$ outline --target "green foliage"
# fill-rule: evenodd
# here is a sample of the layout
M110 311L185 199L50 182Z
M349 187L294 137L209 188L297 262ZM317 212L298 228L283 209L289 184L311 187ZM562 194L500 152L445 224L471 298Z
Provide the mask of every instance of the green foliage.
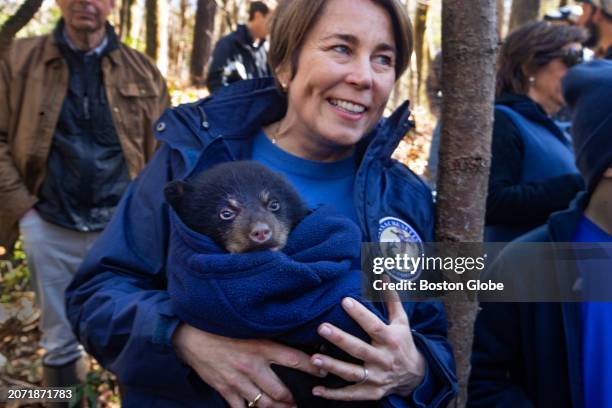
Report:
M0 303L9 303L13 301L13 293L20 292L26 290L30 277L30 272L27 266L26 257L23 247L22 241L18 241L12 255L9 260L0 261Z
M80 401L84 399L87 401L89 407L96 408L100 406L99 397L104 394L105 402L119 403L119 399L117 391L117 384L112 375L104 370L100 369L88 373L86 378L85 383L78 385L75 389L75 396L70 403L69 407L72 408L80 406Z

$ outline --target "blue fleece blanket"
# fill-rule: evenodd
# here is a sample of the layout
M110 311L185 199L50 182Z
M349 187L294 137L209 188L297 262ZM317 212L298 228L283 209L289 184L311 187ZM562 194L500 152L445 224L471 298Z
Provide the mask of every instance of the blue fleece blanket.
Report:
M168 289L177 315L185 322L204 331L235 338L275 338L292 345L311 345L322 341L315 330L320 323L328 322L366 340L366 335L344 311L340 305L341 299L349 295L361 301L360 270L351 270L351 265L360 253L360 231L352 221L338 214L329 207L323 206L314 211L293 229L282 252L264 251L239 254L228 254L207 237L191 230L171 211L171 230L168 263ZM373 306L367 307L379 314Z

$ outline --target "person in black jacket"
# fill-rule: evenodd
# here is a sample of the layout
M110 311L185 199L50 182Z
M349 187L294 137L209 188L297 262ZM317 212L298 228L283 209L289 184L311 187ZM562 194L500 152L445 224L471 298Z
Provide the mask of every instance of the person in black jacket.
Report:
M208 69L207 86L211 94L218 89L231 83L246 79L269 77L271 73L267 61L267 46L266 42L267 30L267 17L270 11L266 4L260 1L255 1L250 4L248 25L238 25L237 30L221 38L216 45Z
M544 223L552 212L566 208L571 200L584 186L576 168L570 139L555 123L550 117L564 105L560 82L567 69L581 60L581 43L584 39L584 32L578 27L556 26L546 22L533 22L520 27L508 36L500 52L497 77L497 92L492 143L492 160L487 203L485 240L492 242L507 242Z

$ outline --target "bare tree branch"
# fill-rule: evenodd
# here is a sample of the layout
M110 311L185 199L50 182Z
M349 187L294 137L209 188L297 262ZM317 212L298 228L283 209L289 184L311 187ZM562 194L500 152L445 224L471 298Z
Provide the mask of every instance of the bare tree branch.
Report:
M26 0L19 8L14 15L7 20L0 29L0 57L1 59L10 45L14 37L33 17L40 8L42 4L43 0Z

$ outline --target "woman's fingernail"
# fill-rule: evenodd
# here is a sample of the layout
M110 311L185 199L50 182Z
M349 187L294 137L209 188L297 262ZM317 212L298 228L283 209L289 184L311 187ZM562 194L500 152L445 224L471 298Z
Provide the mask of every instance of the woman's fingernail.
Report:
M313 395L317 396L321 396L322 395L320 389L316 387L312 390Z
M321 359L317 358L316 357L313 361L313 365L318 366L316 367L321 367L323 365L323 361Z
M344 306L349 309L354 307L354 303L352 299L348 298L345 298L343 301Z
M332 331L331 330L328 326L324 325L320 328L320 334L324 336L328 336L331 335Z

